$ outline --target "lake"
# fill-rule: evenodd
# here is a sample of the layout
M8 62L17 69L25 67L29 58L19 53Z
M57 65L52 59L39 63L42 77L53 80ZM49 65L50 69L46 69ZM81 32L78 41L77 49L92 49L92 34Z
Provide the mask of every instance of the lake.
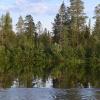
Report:
M71 88L68 86L69 89L66 89L68 88L63 86L67 86L65 82L61 81L58 85L59 81L53 81L53 80L50 76L47 80L43 80L42 78L35 79L28 81L30 80L23 80L25 81L20 80L20 82L18 78L17 78L12 81L11 79L11 81L8 79L4 77L0 82L0 100L100 100L100 89L93 86L92 83L87 83L87 89L83 83L79 83L79 82L74 86L76 87L71 87ZM5 82L4 78L5 79L7 80Z
M90 88L91 89L86 88L82 89L62 89L46 88L11 88L7 89L1 89L0 92L0 100L100 100L100 89Z

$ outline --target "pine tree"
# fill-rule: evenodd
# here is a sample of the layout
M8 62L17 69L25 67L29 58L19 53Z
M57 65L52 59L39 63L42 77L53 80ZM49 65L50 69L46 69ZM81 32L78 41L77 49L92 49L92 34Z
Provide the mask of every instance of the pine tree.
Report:
M24 21L22 17L23 16L20 16L16 25L17 33L18 35L24 33Z
M42 34L43 32L42 24L39 20L36 25L37 32L38 34Z
M4 17L3 28L3 29L5 33L5 34L9 34L12 33L12 18L10 17L10 13L8 11Z
M1 31L2 35L2 43L7 44L10 44L10 39L12 39L12 41L15 37L15 35L12 29L12 18L10 17L10 13L8 11L6 14L2 16L1 21L2 19L1 24L1 29L2 33ZM8 45L6 45L6 46L7 46Z
M3 35L4 31L3 33L4 20L4 15L2 15L0 19L0 42L2 45L3 41Z
M70 0L70 13L72 26L76 26L74 27L79 31L84 30L84 27L86 16L84 12L84 2L81 0Z
M100 4L97 4L99 5L95 7L95 17L94 17L96 20L94 30L94 35L96 35L100 41Z
M86 17L84 11L84 2L81 0L70 0L70 11L69 9L70 13L71 21L70 26L70 30L69 28L70 37L69 35L71 44L73 47L77 47L80 42L79 39L80 41L80 34L81 36L84 32L86 25L85 27L85 23Z
M2 15L0 19L0 31L3 30L4 22L4 15Z
M35 29L35 22L34 24L33 17L31 15L27 15L25 18L24 26L25 28L25 32L27 36L34 36L35 32L36 27Z

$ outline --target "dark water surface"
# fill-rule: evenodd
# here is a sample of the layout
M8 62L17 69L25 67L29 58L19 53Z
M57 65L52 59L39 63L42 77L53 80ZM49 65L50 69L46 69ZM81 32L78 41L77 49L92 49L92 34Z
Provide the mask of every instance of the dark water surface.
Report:
M93 88L89 89L59 89L49 88L51 89L43 88L11 88L9 89L3 89L5 90L1 89L0 92L0 100L100 100L100 89L91 89Z

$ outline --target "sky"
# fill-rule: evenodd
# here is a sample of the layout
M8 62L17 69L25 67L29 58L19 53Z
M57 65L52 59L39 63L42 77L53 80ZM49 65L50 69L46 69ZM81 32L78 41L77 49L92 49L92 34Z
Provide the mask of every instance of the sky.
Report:
M8 11L9 11L11 16L13 20L13 24L14 28L15 31L15 26L18 20L19 16L22 16L24 18L27 14L31 14L33 17L35 23L38 23L36 22L41 21L43 26L44 27L48 28L51 32L52 28L52 24L56 15L58 12L59 8L63 1L64 0L0 0L0 15L4 14ZM85 10L87 17L88 15L90 19L91 18L94 16L94 9L96 5L100 3L100 0L82 0L84 1ZM64 3L65 1L66 6L69 6L69 0L65 0ZM92 21L92 25L93 23L95 21Z

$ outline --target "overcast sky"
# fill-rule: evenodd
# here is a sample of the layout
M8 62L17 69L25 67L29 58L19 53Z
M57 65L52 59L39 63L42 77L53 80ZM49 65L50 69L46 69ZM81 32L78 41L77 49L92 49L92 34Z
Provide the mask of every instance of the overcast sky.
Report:
M45 27L49 29L50 31L52 28L52 24L51 24L53 21L57 12L58 12L58 10L63 0L0 0L0 15L1 15L8 11L10 12L11 16L13 19L13 23L14 27L15 25L18 20L18 18L20 15L24 17L28 14L31 14L32 15L35 22L36 23L37 21L41 21L43 25L43 27ZM100 0L83 0L84 2L85 7L85 11L88 17L89 16L91 19L94 15L94 7L98 4L100 3ZM68 7L69 3L69 0L65 0L65 3Z

